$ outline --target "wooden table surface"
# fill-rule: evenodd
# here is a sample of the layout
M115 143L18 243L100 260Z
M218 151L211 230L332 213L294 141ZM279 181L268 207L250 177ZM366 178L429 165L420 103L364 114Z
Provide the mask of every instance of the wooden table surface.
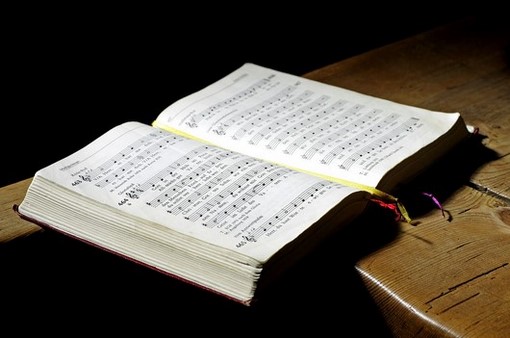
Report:
M305 77L392 100L435 110L461 112L467 123L479 128L479 140L437 164L412 186L408 190L428 189L440 199L447 213L446 218L435 208L414 208L418 225L400 223L386 242L373 250L363 253L354 265L393 335L401 337L443 336L488 337L510 336L510 155L510 35L507 26L487 23L473 18L460 21L339 62L306 74ZM21 201L31 179L0 188L0 244L41 232L40 228L18 218L12 210L12 205Z
M434 210L419 216L420 225L415 226L402 223L396 236L390 243L360 259L356 267L395 335L417 337L433 335L441 336L496 337L510 336L510 99L510 34L507 28L469 19L340 62L308 74L310 78L392 100L436 110L461 112L467 123L479 128L482 147L463 151L458 162L446 164L436 171L432 189L441 197L443 205L452 217L450 222ZM462 168L471 168L470 172L462 174ZM448 168L454 168L455 172L448 173ZM447 184L457 180L459 184Z

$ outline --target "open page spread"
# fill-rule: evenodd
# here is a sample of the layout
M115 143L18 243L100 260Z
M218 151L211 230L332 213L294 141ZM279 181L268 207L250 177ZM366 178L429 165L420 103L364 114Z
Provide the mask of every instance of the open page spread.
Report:
M56 184L54 193L45 189L48 199L58 199L57 190L70 190L84 197L83 203L90 203L91 209L84 212L106 212L93 210L92 206L98 203L116 211L112 215L126 213L150 225L147 229L136 225L136 220L131 226L133 231L148 232L164 227L220 247L229 249L262 262L295 238L355 191L354 189L227 150L182 137L154 127L135 122L127 122L111 130L84 148L64 159L37 172L35 179ZM20 213L59 227L58 221L45 219L45 203L39 204L30 202L39 192L33 191L20 207ZM78 223L74 235L83 237Z
M158 127L194 137L239 152L280 164L344 182L358 182L374 188L386 173L398 164L451 129L460 117L459 113L442 113L409 106L373 97L248 63L217 82L171 105L160 114L153 124Z

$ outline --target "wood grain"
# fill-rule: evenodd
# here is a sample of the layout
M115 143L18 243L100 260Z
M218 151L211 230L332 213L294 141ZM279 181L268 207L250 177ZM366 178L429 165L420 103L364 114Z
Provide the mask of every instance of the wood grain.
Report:
M479 128L481 146L465 149L462 155L443 164L427 182L444 187L455 180L462 184L450 186L451 190L443 189L441 197L443 205L451 217L451 222L440 216L437 210L426 212L420 216L418 227L401 222L398 236L380 249L363 257L355 265L395 336L402 337L482 337L501 337L510 335L510 155L510 81L509 58L510 35L507 27L498 26L473 18L468 19L401 41L306 74L310 78L399 102L436 110L461 112L467 123Z
M433 334L480 337L485 336L502 336L510 331L510 270L510 207L498 198L464 186L453 195L445 206L454 216L450 223L434 212L424 216L417 227L402 223L398 237L390 244L362 259L357 265L358 270L392 329L399 336L426 336Z
M13 209L13 204L19 204L23 198L32 178L28 178L19 182L0 188L0 243L4 243L20 237L24 237L40 230L41 228L29 222L23 220L17 216Z
M438 210L429 210L420 214L418 226L400 223L397 237L382 247L363 256L356 264L356 268L395 336L402 337L417 337L434 336L495 337L508 336L510 329L510 199L510 136L510 84L509 55L510 37L507 27L498 26L475 18L467 19L339 62L304 75L309 78L403 103L444 111L459 111L468 123L480 129L481 145L445 162L431 173L440 174L440 180L418 181L424 185L433 181L451 220L443 218ZM12 205L22 200L31 178L0 189L0 243L37 232L41 229L18 218L12 210Z

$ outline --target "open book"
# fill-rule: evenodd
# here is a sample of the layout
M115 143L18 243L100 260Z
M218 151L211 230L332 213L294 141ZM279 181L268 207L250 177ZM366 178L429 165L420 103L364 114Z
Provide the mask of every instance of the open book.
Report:
M156 117L152 126L136 122L127 122L112 129L78 151L36 173L24 199L16 209L21 217L244 304L251 304L258 290L336 231L362 213L372 197L380 192L391 194L397 185L410 179L470 134L459 113L436 112L384 100L248 63L211 85L172 104Z

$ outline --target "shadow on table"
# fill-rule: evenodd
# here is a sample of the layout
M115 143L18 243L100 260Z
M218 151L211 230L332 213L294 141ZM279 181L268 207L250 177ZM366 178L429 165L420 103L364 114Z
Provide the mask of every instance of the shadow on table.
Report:
M400 200L405 206L407 210L413 219L417 220L416 224L418 225L420 216L433 210L433 209L440 210L444 202L457 190L463 186L472 186L470 179L474 172L484 164L498 159L498 154L492 150L484 146L482 141L486 136L476 133L449 152L439 160L434 163L425 171L410 182L400 187L396 193ZM446 208L444 211L444 217L451 221L451 216ZM442 211L438 211L440 215Z
M400 226L391 213L372 204L366 213L323 243L320 247L289 270L269 288L258 294L257 301L250 307L235 303L62 235L48 230L0 246L2 299L1 314L5 326L14 326L19 334L36 326L40 332L67 332L69 326L82 333L117 333L185 332L189 334L227 335L294 333L312 332L316 334L356 332L361 336L368 334L382 337L391 336L382 316L355 269L356 261L392 241L399 234ZM412 215L418 216L435 208L429 199L424 199L419 193L426 190L443 202L456 189L468 182L470 176L480 165L496 158L494 154L481 144L482 136L476 135L436 163L402 190L405 203Z

